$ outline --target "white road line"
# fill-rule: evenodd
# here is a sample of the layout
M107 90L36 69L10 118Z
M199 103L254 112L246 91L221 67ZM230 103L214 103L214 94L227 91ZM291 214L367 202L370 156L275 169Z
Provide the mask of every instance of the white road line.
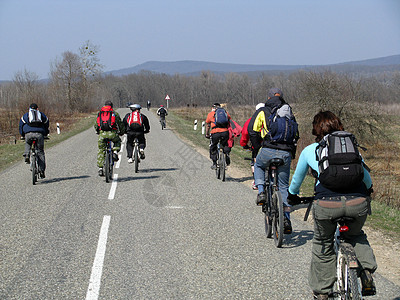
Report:
M118 156L119 160L116 162L115 167L115 168L119 168L121 160L122 154L119 154Z
M110 222L110 216L103 216L103 222L101 227L99 239L96 253L92 269L92 271L86 296L86 300L97 300L99 295L101 279L102 272L104 259L105 255L108 231L109 226Z
M115 195L117 184L118 174L114 174L113 179L113 180L110 190L108 198L109 200L113 200Z

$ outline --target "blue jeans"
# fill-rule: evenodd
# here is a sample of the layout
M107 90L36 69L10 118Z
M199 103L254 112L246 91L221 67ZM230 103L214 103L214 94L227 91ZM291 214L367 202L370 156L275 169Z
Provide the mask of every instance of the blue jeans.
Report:
M285 206L289 206L287 202L288 191L290 174L291 154L290 152L276 149L266 148L261 148L256 158L256 162L254 166L254 170L255 186L264 185L265 181L265 172L268 171L269 164L269 160L276 158L280 158L284 160L284 165L278 167L278 184L282 197Z

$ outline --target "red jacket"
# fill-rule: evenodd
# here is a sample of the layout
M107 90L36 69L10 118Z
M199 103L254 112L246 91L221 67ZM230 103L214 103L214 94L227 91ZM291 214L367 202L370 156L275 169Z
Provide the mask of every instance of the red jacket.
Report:
M231 119L230 118L230 123L228 127L229 135L228 143L228 147L232 148L234 143L234 137L236 137L240 136L242 129L242 127L237 123Z
M250 137L248 131L248 126L250 122L251 118L249 118L245 123L242 129L241 134L240 145L243 147L247 145L249 141Z

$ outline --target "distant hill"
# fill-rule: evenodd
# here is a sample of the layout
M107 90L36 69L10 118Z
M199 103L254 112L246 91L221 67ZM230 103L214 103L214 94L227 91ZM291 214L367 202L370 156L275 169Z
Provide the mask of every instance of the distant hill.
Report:
M105 74L111 74L115 76L120 76L147 71L158 73L163 73L171 75L177 74L188 75L197 75L204 71L209 71L217 73L227 73L231 72L240 73L259 73L264 72L268 73L275 72L293 72L301 69L314 70L325 68L330 68L337 72L380 72L386 70L400 70L400 55L393 55L393 56L357 61L346 62L342 63L327 65L261 65L241 64L219 63L200 61L195 61L187 60L171 62L150 61L128 68L105 72Z

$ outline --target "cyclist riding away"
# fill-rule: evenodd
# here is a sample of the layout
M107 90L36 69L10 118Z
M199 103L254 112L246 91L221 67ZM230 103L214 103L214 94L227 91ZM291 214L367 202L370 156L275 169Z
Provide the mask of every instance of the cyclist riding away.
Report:
M210 138L210 157L213 163L211 169L215 170L217 165L217 154L218 142L220 141L222 147L226 157L226 165L228 166L230 163L230 156L229 156L231 149L228 145L229 136L229 132L228 128L231 117L219 103L215 103L212 107L212 111L207 115L206 121L206 132L205 134L206 138Z
M309 281L310 286L313 291L315 299L328 299L328 293L334 284L336 277L336 257L333 242L336 226L331 220L344 216L355 219L348 224L349 231L344 233L346 239L354 248L358 260L361 266L362 295L375 295L375 287L371 274L376 270L377 266L373 252L362 229L370 208L370 195L372 191L372 183L370 175L367 169L363 166L363 173L358 184L353 184L344 190L328 188L319 181L316 181L315 190L315 198L312 209L314 218L314 233ZM297 205L300 187L310 167L317 179L320 174L319 165L316 154L321 142L327 134L337 131L344 131L343 126L339 118L330 111L320 112L314 116L312 133L315 137L315 143L308 145L301 153L289 189L289 203Z
M30 149L31 149L33 140L37 138L38 156L38 169L40 178L45 178L45 173L46 165L45 161L44 142L44 137L49 134L49 121L47 117L44 113L39 111L37 103L32 103L29 107L29 111L22 116L19 123L19 132L22 138L25 138L25 150L23 155L27 164L31 163L30 162Z
M130 106L131 112L126 114L123 120L124 125L127 130L127 151L128 163L133 163L132 154L133 156L133 146L135 138L137 137L139 142L139 151L141 159L145 159L144 151L146 144L145 134L150 132L150 127L148 119L145 115L140 112L141 108L140 104L134 104Z
M98 148L97 163L99 176L104 176L103 168L104 164L106 148L106 140L111 140L113 143L113 157L114 161L118 161L118 153L121 148L121 142L120 135L123 135L125 132L125 127L118 113L113 110L113 103L110 101L106 101L104 106L103 106L98 114L96 122L94 126L96 132L99 136L98 143Z
M252 153L251 168L252 173L254 178L254 165L258 152L261 147L262 140L260 132L254 132L253 129L254 122L256 114L252 114L254 115L248 119L243 126L241 134L240 145L245 149L251 149ZM264 102L256 105L256 111L265 106ZM258 189L255 183L255 179L252 183L252 187L255 191Z
M286 140L275 140L275 130L272 126L272 121L270 117L279 112L280 108L287 108L287 113L294 119L293 115L288 105L283 98L283 94L281 90L277 88L271 88L268 92L266 105L255 112L255 118L253 128L253 132L261 132L262 143L261 148L256 158L254 169L255 184L258 189L258 193L256 201L257 206L265 204L266 198L264 189L265 177L265 173L269 166L269 161L274 158L281 158L285 163L278 167L278 184L284 204L284 233L289 234L293 231L290 219L290 206L287 202L287 191L289 183L291 158L294 158L297 146L296 142L298 138L298 132L296 127L291 137Z
M147 110L149 110L151 106L151 102L149 99L147 102Z
M168 114L167 109L163 106L165 105L160 105L160 106L157 111L157 114L160 118L160 122L163 121L165 121L165 118Z

